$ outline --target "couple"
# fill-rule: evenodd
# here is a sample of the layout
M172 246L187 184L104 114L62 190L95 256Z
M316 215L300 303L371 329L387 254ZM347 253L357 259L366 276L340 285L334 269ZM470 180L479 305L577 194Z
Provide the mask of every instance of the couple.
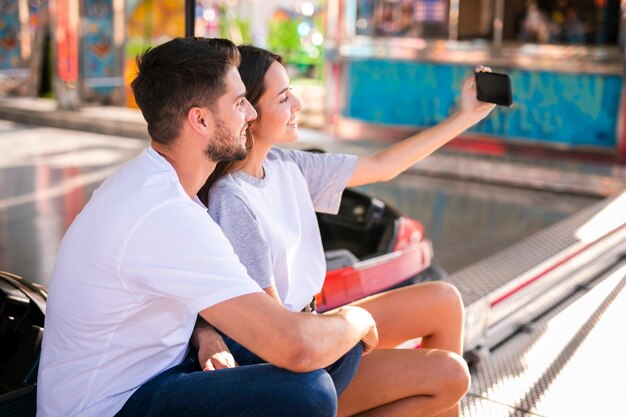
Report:
M105 181L71 225L62 242L51 281L39 375L38 411L41 416L176 415L221 416L458 415L458 403L470 381L462 358L462 306L457 291L442 283L422 284L376 296L322 315L299 312L319 289L324 275L323 256L313 210L337 211L342 187L390 179L487 115L493 106L476 102L469 81L464 86L460 111L439 125L368 158L331 155L316 155L271 149L272 145L295 140L299 102L289 89L289 81L278 56L251 46L238 48L225 39L175 39L148 51L139 60L139 73L131 85L152 137L151 146ZM423 335L423 349L407 350L390 349L401 341ZM206 201L214 222L200 200Z

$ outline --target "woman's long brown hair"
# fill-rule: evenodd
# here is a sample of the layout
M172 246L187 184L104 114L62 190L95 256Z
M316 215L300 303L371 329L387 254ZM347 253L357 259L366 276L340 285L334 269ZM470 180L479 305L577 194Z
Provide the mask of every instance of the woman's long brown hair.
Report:
M238 47L241 57L240 63L238 69L243 82L246 88L246 99L250 102L257 112L258 117L260 113L257 107L258 102L265 91L265 87L264 78L267 71L274 62L282 63L282 57L267 50L249 45L242 45ZM222 161L217 164L215 169L198 193L199 199L206 205L208 205L208 197L209 191L218 179L234 171L241 166L244 161ZM247 132L246 146L250 150L253 145L253 137L249 126Z

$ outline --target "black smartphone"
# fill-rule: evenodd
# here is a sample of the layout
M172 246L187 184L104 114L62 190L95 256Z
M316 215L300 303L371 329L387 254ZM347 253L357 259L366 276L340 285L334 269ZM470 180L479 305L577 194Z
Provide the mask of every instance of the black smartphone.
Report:
M475 78L477 93L477 99L480 101L492 103L503 106L511 106L513 102L512 97L511 79L507 74L488 72L475 72Z

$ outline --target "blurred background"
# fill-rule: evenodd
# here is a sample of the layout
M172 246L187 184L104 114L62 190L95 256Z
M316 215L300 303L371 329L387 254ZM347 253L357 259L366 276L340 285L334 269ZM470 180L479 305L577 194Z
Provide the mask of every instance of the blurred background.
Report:
M36 230L42 208L22 203L19 196L34 195L59 183L114 168L146 145L146 129L129 87L136 70L135 56L144 50L184 34L192 27L196 36L221 37L265 47L284 56L294 90L305 104L299 121L302 147L319 147L334 151L366 154L444 120L456 107L462 81L480 63L511 75L514 106L496 108L489 117L467 132L393 182L362 187L365 192L389 202L423 222L435 248L436 262L453 273L537 232L600 199L614 195L626 187L625 68L626 0L303 0L188 0L0 0L0 119L25 125L6 125L3 131L4 166L0 166L0 197L19 202L3 202L7 213L0 225L0 266L46 283L61 236L104 175L51 199L58 221ZM47 141L33 129L48 126L106 134L95 153L84 133L50 132ZM64 164L50 164L47 158L59 152L69 152ZM46 253L44 258L29 256L32 249ZM31 237L43 234L44 249ZM16 154L32 158L22 163ZM79 161L86 151L88 163ZM64 144L53 151L52 144ZM119 137L140 139L123 141Z
M425 236L433 243L435 271L460 289L466 304L466 348L478 366L472 369L473 387L462 403L464 416L551 416L576 417L624 415L621 382L626 371L626 342L617 337L626 309L626 48L626 0L187 0L0 0L0 270L14 272L33 282L48 285L61 237L103 180L149 144L145 123L128 87L136 71L135 56L146 48L183 35L192 27L196 36L227 37L237 44L251 43L284 55L294 91L305 104L298 121L301 142L292 146L365 155L446 119L457 107L461 83L480 64L511 75L514 105L496 108L486 119L392 181L358 188L422 223Z
M487 64L512 76L515 106L498 109L483 123L455 144L484 152L501 152L512 147L567 150L623 162L626 149L623 126L624 28L624 7L619 0L328 0L196 0L195 5L195 35L228 38L238 44L249 43L264 47L283 55L296 88L306 104L301 125L330 130L333 135L346 139L391 139L434 124L446 117L454 106L461 80L478 64ZM0 96L52 97L63 110L89 105L135 106L128 84L135 70L134 57L144 49L185 33L185 2L173 0L0 0Z

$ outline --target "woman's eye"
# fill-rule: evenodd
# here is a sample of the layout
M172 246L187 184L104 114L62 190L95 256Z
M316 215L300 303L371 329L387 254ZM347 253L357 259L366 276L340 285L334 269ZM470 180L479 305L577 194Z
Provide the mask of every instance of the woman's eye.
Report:
M280 103L284 103L288 101L289 97L287 94L280 102Z

